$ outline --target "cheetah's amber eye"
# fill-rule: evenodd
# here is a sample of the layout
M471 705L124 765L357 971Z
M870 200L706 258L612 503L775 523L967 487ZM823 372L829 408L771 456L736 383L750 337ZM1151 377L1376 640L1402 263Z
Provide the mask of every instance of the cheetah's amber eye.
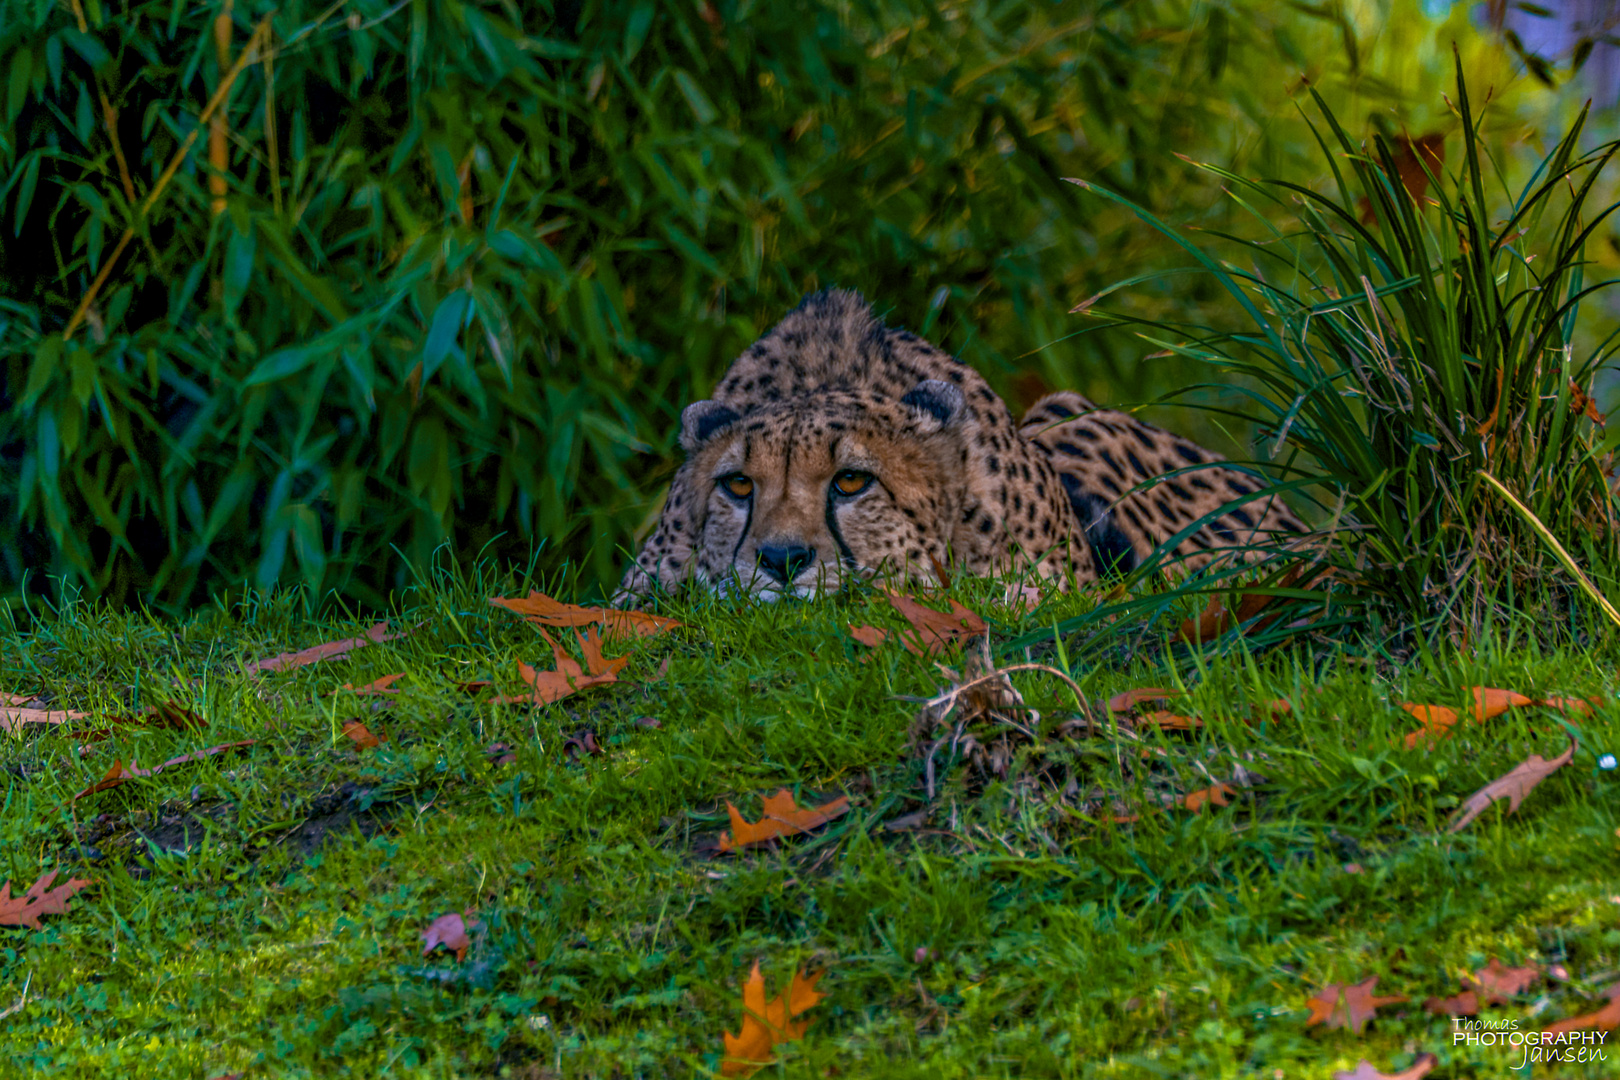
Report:
M836 493L846 496L854 496L865 490L869 486L873 479L871 474L854 470L845 470L836 474L833 479L833 487Z
M753 480L741 474L733 474L721 478L720 482L732 496L741 499L748 498L753 490Z

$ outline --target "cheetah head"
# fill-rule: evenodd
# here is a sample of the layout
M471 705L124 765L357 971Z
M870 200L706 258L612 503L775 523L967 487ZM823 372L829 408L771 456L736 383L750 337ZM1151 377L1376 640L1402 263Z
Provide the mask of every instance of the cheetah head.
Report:
M889 573L931 580L934 561L947 562L953 527L969 499L963 474L967 454L962 393L955 385L926 379L896 401L862 390L824 389L742 415L718 401L699 401L683 410L681 436L694 486L687 525L696 541L694 578L722 592L739 588L768 601L785 596L806 597L840 588L848 580Z

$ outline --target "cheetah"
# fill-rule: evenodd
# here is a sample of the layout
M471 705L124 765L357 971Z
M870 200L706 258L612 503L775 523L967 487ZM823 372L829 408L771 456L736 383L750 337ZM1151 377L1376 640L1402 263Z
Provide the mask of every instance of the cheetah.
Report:
M978 576L1028 570L1061 584L1096 582L1102 572L1132 569L1192 520L1259 487L1203 449L1119 412L1100 411L1075 393L1044 397L1016 427L1010 410L975 370L911 332L884 325L858 293L834 289L812 294L736 359L709 399L689 404L681 414L680 444L685 452L654 531L624 576L614 602L633 603L688 582L723 592L738 589L764 600L810 596L884 573L931 583L945 566ZM1235 507L1187 537L1175 551L1195 565L1274 533L1305 531L1286 506L1273 496L1259 512ZM1137 481L1189 465L1205 467L1139 490Z

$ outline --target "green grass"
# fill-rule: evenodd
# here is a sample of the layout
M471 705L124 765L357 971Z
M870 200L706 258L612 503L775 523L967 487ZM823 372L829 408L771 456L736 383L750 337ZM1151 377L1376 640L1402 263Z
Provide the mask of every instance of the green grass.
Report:
M916 702L949 682L934 666L891 645L868 662L847 624L898 625L880 595L758 608L704 600L671 604L684 629L606 650L632 656L621 682L533 712L470 699L452 684L484 676L517 693L517 660L551 666L535 629L485 599L525 591L527 582L444 575L412 595L397 621L410 635L286 673L246 678L240 662L353 634L363 622L307 622L295 594L201 613L182 625L74 606L4 636L2 690L45 693L54 705L115 714L168 697L190 704L210 725L195 735L127 728L80 758L71 732L40 726L0 739L0 875L23 887L49 868L96 882L39 931L0 928L0 1010L28 998L0 1027L0 1074L15 1076L701 1076L718 1067L722 1031L739 1027L741 982L758 959L774 994L795 968L828 970L806 1040L788 1045L766 1076L1323 1077L1364 1057L1390 1072L1424 1049L1441 1054L1439 1077L1508 1076L1504 1050L1451 1046L1448 1022L1410 1006L1385 1008L1363 1036L1305 1028L1305 1000L1326 984L1379 975L1379 992L1444 997L1485 961L1562 963L1574 977L1492 1011L1527 1028L1590 1010L1620 964L1620 783L1595 757L1620 746L1620 709L1607 705L1582 724L1580 753L1509 816L1498 806L1458 836L1443 831L1460 800L1531 753L1556 754L1563 738L1548 711L1521 709L1417 752L1391 745L1414 725L1399 700L1462 706L1475 683L1539 694L1617 695L1615 637L1566 648L1507 624L1463 653L1404 664L1294 652L1168 662L1150 636L1127 662L1072 670L1089 699L1179 678L1192 690L1175 708L1206 720L1199 733L1050 741L1007 782L982 783L967 764L948 765L925 825L896 832L884 823L928 807L908 737ZM760 796L785 785L807 803L847 792L854 809L815 833L734 857L714 853L729 799L754 818ZM1056 598L1026 617L995 601L1000 585L968 581L952 592L991 620L998 644L1094 606L1091 597ZM242 738L256 746L72 802L116 757L146 762ZM436 916L470 907L486 924L464 963L421 954L421 933ZM1224 809L1163 809L1159 800L1231 778L1237 763L1265 778ZM1049 729L1075 709L1060 681L1033 672L1013 678ZM330 689L399 671L403 691L385 710ZM339 732L342 719L361 714L392 741L359 754ZM1293 714L1252 726L1236 719L1275 696L1291 700ZM563 741L588 727L606 752L572 760ZM1134 825L1097 824L1098 809L1115 800L1141 815ZM484 748L499 740L516 748L517 764L493 768ZM1554 1075L1603 1076L1603 1063Z

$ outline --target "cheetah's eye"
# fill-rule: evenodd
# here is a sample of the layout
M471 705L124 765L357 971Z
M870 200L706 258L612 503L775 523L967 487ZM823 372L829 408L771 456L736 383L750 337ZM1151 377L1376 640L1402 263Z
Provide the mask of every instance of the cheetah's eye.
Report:
M835 475L832 482L835 493L845 496L851 496L858 495L870 485L873 479L871 474L854 470L844 470Z
M750 497L753 490L753 480L741 474L732 474L720 478L718 482L725 487L728 492L737 499L744 499Z

